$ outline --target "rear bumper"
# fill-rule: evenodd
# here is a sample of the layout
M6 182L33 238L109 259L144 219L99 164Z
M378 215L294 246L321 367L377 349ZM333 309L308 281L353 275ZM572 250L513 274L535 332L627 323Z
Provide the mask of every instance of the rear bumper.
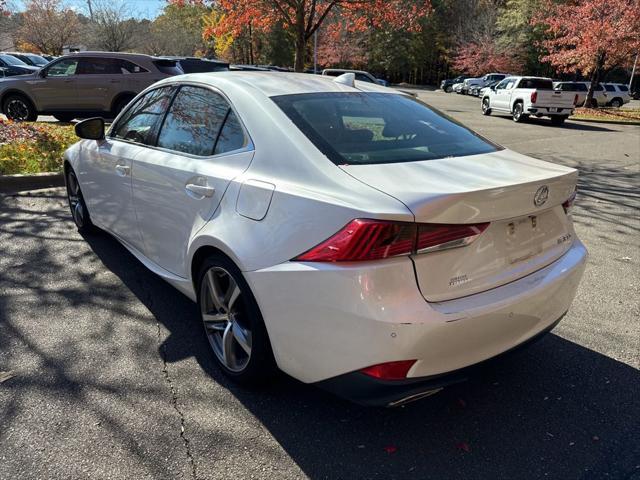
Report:
M556 115L565 116L569 116L573 114L574 109L573 107L569 108L557 108L556 111L551 111L551 109L556 107L530 107L526 110L529 114L541 116L552 116Z
M426 302L418 289L411 260L405 257L376 262L360 262L348 264L318 264L290 262L259 271L244 272L260 307L278 365L285 372L306 383L317 383L357 371L368 366L391 361L418 359L408 373L408 381L419 381L457 371L501 354L547 330L569 309L585 267L587 251L577 239L572 246L562 257L539 271L500 287L458 299L434 303Z
M402 405L434 394L448 386L466 381L481 369L487 367L498 359L520 350L543 338L549 332L561 321L564 314L549 326L529 339L505 352L494 357L470 366L450 372L426 377L412 378L404 380L387 381L374 378L358 372L352 372L316 383L317 386L336 395L360 405L378 407L390 407Z

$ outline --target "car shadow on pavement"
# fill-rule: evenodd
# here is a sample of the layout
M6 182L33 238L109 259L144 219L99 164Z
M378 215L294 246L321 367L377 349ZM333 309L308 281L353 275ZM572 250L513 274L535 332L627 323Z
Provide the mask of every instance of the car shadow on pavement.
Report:
M170 333L161 346L159 354L170 364L193 356L211 379L230 391L263 425L309 478L520 478L626 478L639 474L640 442L640 372L629 366L552 334L527 349L495 362L467 382L453 386L432 397L395 409L366 408L343 401L312 386L303 384L283 375L267 387L259 390L246 390L228 381L215 365L201 329L198 310L194 304L144 267L118 243L105 233L85 237L92 249L108 269L114 272ZM185 434L215 435L187 422Z

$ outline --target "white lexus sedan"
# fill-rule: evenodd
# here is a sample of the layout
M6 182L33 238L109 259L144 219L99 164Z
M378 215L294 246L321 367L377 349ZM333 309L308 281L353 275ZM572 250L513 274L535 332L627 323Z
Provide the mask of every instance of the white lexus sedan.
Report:
M204 330L220 369L243 384L264 382L277 368L306 383L313 383L364 405L395 405L425 396L467 376L468 368L524 344L552 329L569 308L584 270L587 252L573 230L571 211L577 180L576 170L523 156L490 142L409 95L377 85L354 81L352 73L335 78L293 73L220 72L173 77L157 83L137 96L105 132L102 118L87 119L75 127L82 140L67 150L64 163L69 201L75 223L82 233L97 227L113 235L147 267L200 305Z

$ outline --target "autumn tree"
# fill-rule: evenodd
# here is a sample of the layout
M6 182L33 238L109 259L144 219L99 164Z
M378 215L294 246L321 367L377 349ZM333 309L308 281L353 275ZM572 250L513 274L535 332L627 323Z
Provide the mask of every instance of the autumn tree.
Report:
M603 70L628 64L640 48L640 2L636 0L571 0L563 5L549 0L545 0L539 13L532 18L532 24L541 27L549 38L540 42L548 52L541 60L551 62L560 72L569 73L579 72L590 77L591 83L584 105L592 105L594 88L601 79Z
M94 3L92 11L93 41L96 47L102 50L116 52L125 51L133 46L136 26L137 22L131 18L133 16L124 3L102 0Z
M26 8L22 16L22 25L18 32L18 41L35 46L42 53L53 55L62 55L63 47L77 41L79 37L80 25L77 15L70 9L64 7L60 0L31 0L26 3Z
M456 71L467 73L471 75L478 76L491 72L511 73L516 74L523 73L524 63L521 51L504 47L497 42L495 37L487 36L474 41L462 45L451 63Z
M358 31L392 25L410 31L420 28L419 20L429 13L431 9L430 0L217 0L214 5L224 14L217 26L204 32L206 36L218 36L231 33L234 37L241 35L245 29L250 28L254 31L268 31L276 24L282 25L292 38L295 48L294 69L299 72L304 70L308 43L315 33L325 22L340 21L350 30ZM185 0L173 0L180 4L189 3Z

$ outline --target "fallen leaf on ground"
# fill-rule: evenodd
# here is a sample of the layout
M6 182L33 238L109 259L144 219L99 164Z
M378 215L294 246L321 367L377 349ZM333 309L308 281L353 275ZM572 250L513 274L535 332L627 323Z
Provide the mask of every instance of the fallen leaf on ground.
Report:
M0 383L2 383L14 377L15 375L10 371L0 371Z

